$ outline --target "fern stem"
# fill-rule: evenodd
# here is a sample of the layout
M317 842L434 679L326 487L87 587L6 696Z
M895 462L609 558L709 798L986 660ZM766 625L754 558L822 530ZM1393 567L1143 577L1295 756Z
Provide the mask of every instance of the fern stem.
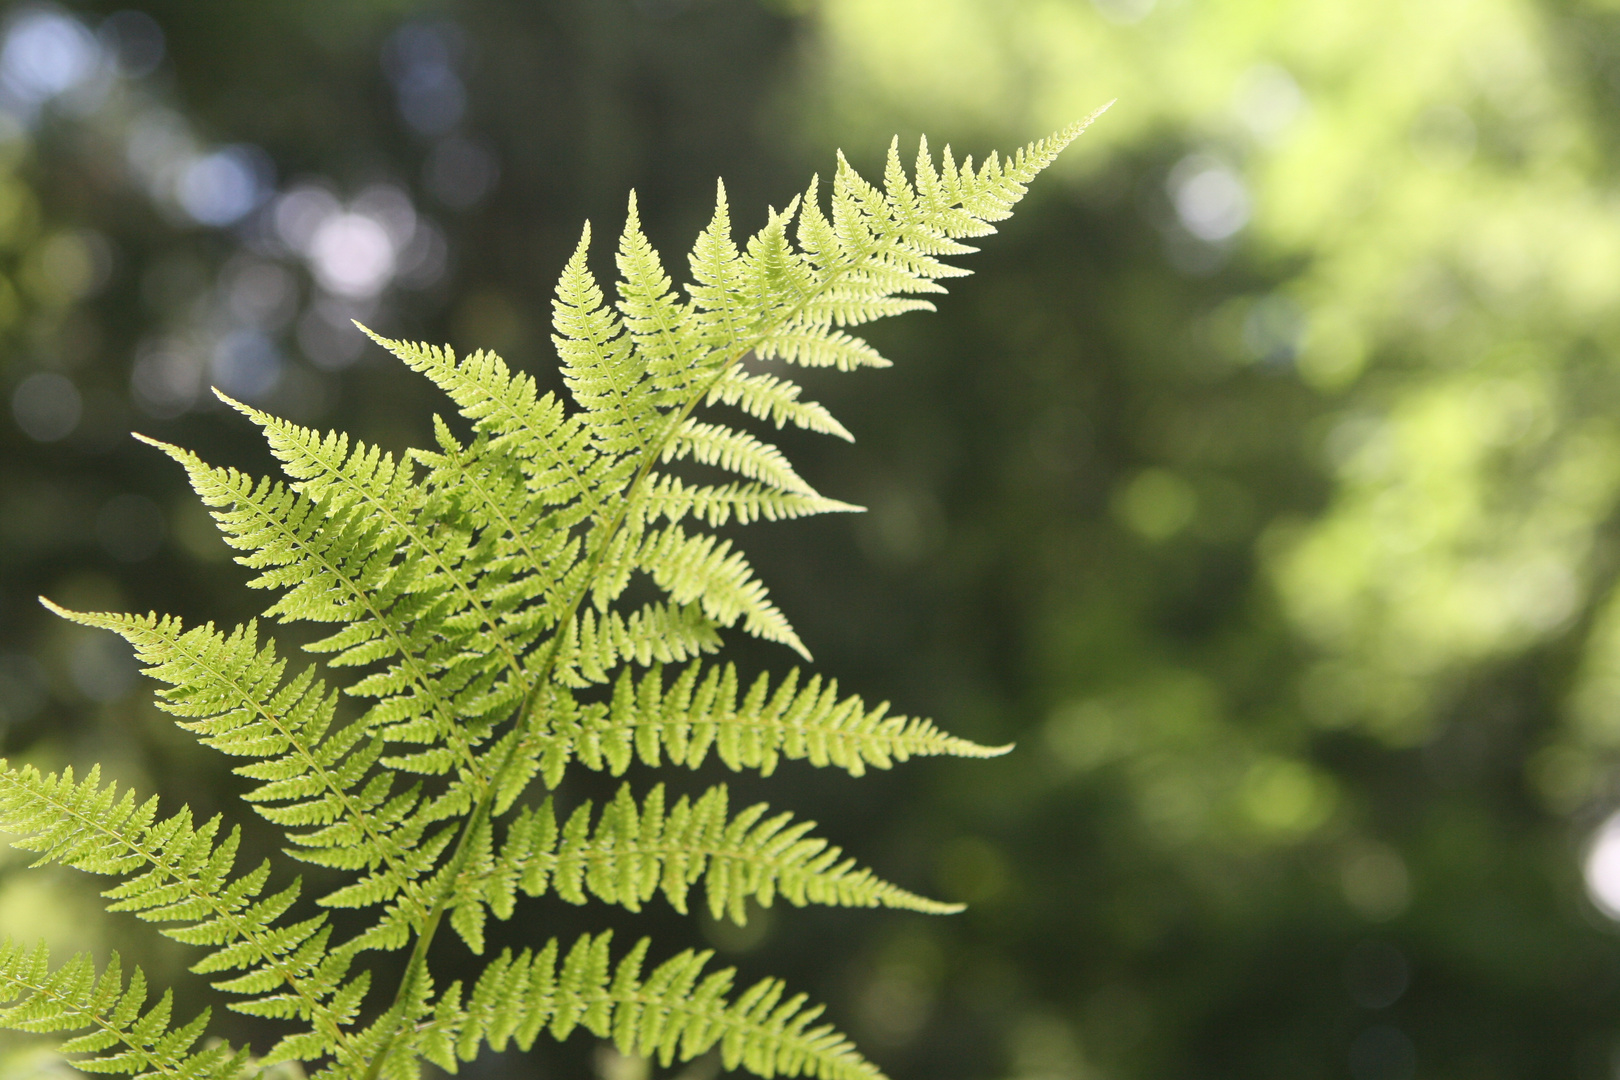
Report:
M494 796L494 789L486 789L469 816L458 839L445 875L446 887L435 900L421 929L391 1004L384 1016L395 1014L392 1028L383 1039L362 1080L378 1080L382 1067L401 1031L411 1020L404 1015L404 1006L411 996L416 983L426 975L427 954L450 901L456 893L456 887L471 849L468 843L476 823L489 812Z

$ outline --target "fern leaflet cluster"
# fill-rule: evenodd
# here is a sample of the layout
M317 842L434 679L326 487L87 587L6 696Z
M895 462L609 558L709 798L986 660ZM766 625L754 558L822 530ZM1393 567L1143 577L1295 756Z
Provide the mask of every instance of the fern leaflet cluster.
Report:
M232 1077L295 1060L341 1080L416 1078L425 1059L451 1071L482 1052L580 1028L668 1064L719 1047L727 1068L831 1080L876 1080L881 1074L799 997L769 978L733 996L733 970L708 970L709 953L682 952L643 975L646 940L614 961L608 933L489 959L473 985L436 987L427 954L445 922L474 954L484 953L488 918L510 919L524 895L640 908L660 898L684 914L695 887L713 917L744 921L749 900L957 911L882 880L790 816L759 804L733 812L725 784L673 797L662 782L639 794L627 782L603 808L568 800L563 782L572 765L621 776L632 762L697 769L713 754L729 768L770 775L784 758L861 774L918 756L999 754L799 673L742 680L733 664L707 662L729 627L810 654L720 526L858 509L816 493L777 448L713 410L850 439L842 424L764 361L851 369L888 363L847 327L928 306L968 239L989 233L1084 123L1002 159L934 162L924 142L909 176L892 145L881 187L867 182L840 156L826 210L816 181L738 248L723 188L689 258L690 283L679 293L642 231L634 197L617 246L617 300L610 303L588 267L589 227L557 283L553 323L566 397L547 392L496 356L373 338L450 397L466 427L434 418L434 446L394 455L339 433L317 433L224 397L262 431L285 476L261 479L147 438L181 465L257 587L275 593L264 617L326 624L310 665L294 668L257 627L184 626L172 616L53 611L124 637L159 684L158 704L253 783L246 803L286 833L289 857L341 875L341 886L306 899L300 880L269 864L238 870L239 829L172 813L100 779L0 764L0 828L39 859L118 879L105 897L202 952L192 970L211 976L232 1010L285 1022L285 1035L259 1059L217 1043L195 1051L208 1015L175 1026L168 995L149 1007L144 976L77 956L53 970L43 949L0 948L0 1024L29 1031L84 1031L63 1045L79 1069L165 1077ZM366 954L410 950L393 990L374 989ZM328 915L337 907L365 913L340 935Z

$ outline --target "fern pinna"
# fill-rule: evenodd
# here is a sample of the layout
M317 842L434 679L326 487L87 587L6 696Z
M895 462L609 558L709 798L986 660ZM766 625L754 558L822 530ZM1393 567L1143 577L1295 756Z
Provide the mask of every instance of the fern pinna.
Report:
M374 339L449 395L471 428L468 437L436 418L435 447L394 456L336 433L322 435L226 399L262 430L289 480L258 479L149 439L184 468L257 586L278 591L265 615L328 624L332 632L308 647L325 662L295 670L253 622L227 631L159 616L55 612L124 636L161 688L157 701L205 744L240 760L253 810L285 829L291 857L348 874L344 886L315 898L271 865L237 866L238 830L85 776L8 766L0 774L0 827L40 859L120 879L104 896L204 954L195 965L239 1012L286 1021L286 1034L258 1058L203 1038L207 1015L176 1021L168 993L153 1000L142 974L79 955L54 968L42 947L0 946L0 1024L27 1031L76 1033L62 1046L81 1070L182 1078L235 1077L287 1060L348 1080L417 1077L423 1059L450 1071L482 1052L584 1028L629 1053L684 1061L718 1046L727 1069L850 1080L881 1075L801 997L770 978L740 991L706 953L682 952L648 969L646 940L615 956L608 933L494 957L471 985L436 983L427 956L444 923L479 955L487 919L511 917L520 894L639 907L659 896L683 913L693 901L741 923L747 900L955 910L883 881L784 813L730 807L725 786L672 800L662 785L559 815L549 794L571 766L622 775L631 761L694 769L713 754L732 769L770 773L784 757L861 773L915 756L1000 754L845 694L819 676L741 679L733 665L708 661L729 626L809 654L740 553L708 530L726 524L856 509L816 493L773 445L697 410L726 404L759 419L850 438L838 421L781 375L759 373L747 358L850 369L888 363L845 326L926 307L967 238L988 234L1084 123L1002 158L934 164L924 142L910 177L892 145L881 189L839 159L827 213L815 182L738 250L723 191L689 258L692 281L680 297L630 209L617 249L619 301L609 305L587 266L588 227L555 290L555 335L568 402L494 356ZM397 987L373 987L367 954L410 950ZM340 937L323 908L365 909L363 929ZM630 604L625 590L639 574L657 587L658 601ZM370 703L356 720L338 722L339 692Z

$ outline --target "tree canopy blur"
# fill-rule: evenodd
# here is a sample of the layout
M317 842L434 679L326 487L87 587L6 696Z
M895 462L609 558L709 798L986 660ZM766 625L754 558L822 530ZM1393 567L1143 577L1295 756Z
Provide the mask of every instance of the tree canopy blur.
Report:
M391 448L423 444L436 400L349 326L492 349L553 384L547 298L584 217L616 229L632 186L654 243L683 250L704 220L718 174L739 209L784 203L838 145L869 172L894 132L978 154L1024 142L1118 98L938 307L873 334L896 368L814 387L860 440L854 448L786 440L819 490L871 508L857 519L763 527L755 562L821 662L854 690L1019 751L990 765L923 764L856 784L792 772L829 836L898 879L973 905L954 919L780 909L736 929L703 927L712 948L820 996L890 1075L1040 1080L1104 1077L1606 1077L1620 1052L1620 826L1608 825L1620 757L1620 207L1615 194L1620 7L1607 0L1441 0L1429 4L1151 0L471 0L149 2L10 5L0 36L0 735L6 755L50 766L102 760L120 777L208 808L228 806L236 781L155 711L125 649L48 617L32 598L228 621L248 611L242 577L175 469L126 436L135 429L262 469L265 451L206 391L209 384L304 423L342 426ZM0 862L0 931L119 948L177 979L187 957L134 923L101 914L90 882L34 873L13 853ZM646 1075L581 1046L474 1067L490 1075ZM0 1074L46 1068L33 1043L11 1042ZM536 923L572 925L576 911L535 905Z

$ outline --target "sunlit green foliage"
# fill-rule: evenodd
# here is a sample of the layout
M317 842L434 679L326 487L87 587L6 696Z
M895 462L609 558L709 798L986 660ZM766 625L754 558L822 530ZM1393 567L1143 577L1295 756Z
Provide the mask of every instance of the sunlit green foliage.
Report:
M543 1027L559 1040L577 1025L667 1063L719 1048L726 1067L845 1080L881 1075L798 997L770 978L730 998L732 970L702 974L709 955L684 952L641 979L646 941L612 965L607 934L582 937L559 963L558 943L486 964L464 1005L459 980L438 989L428 951L445 920L474 955L484 953L487 916L510 919L519 894L612 902L634 911L660 893L680 912L699 880L712 915L746 922L747 902L881 906L936 913L960 910L886 883L762 803L732 815L725 785L667 804L662 783L638 799L627 784L599 816L587 801L561 822L553 798L524 803L536 777L555 790L572 760L620 774L631 757L697 768L711 748L727 766L770 774L782 757L861 772L919 755L995 756L999 753L837 693L835 684L760 676L739 703L735 667L699 667L727 627L809 654L740 553L699 524L855 509L817 495L772 444L695 411L714 402L815 431L848 434L786 378L747 373L750 358L849 368L885 361L840 328L931 305L915 297L964 272L943 262L1008 215L1030 181L1086 126L1082 122L1000 159L935 162L924 143L909 177L893 144L880 189L839 159L827 213L815 182L738 250L724 193L692 252L689 299L676 293L641 230L634 200L618 248L620 302L610 306L588 268L588 227L558 284L553 319L568 403L492 356L375 339L446 392L472 427L466 440L437 420L435 449L394 456L335 432L322 435L220 395L262 429L288 480L257 478L148 438L182 466L257 587L277 591L266 617L319 624L327 634L305 647L327 660L294 672L253 623L224 632L172 618L53 610L71 620L121 634L160 684L159 704L206 745L239 759L253 810L286 831L291 858L350 875L316 907L365 910L359 930L341 932L268 862L242 874L233 865L241 834L102 782L23 766L0 771L0 826L41 860L124 880L104 893L115 910L170 924L168 936L213 950L196 964L239 1012L291 1024L259 1063L310 1062L332 1077L417 1077L423 1058L451 1071L489 1044L529 1046ZM125 983L116 959L98 975L86 953L51 972L44 950L9 946L0 960L1 1017L22 1030L91 1029L63 1047L83 1069L178 1077L235 1077L248 1059L222 1045L192 1053L207 1016L170 1030L170 997L146 1011L144 975ZM374 1000L366 953L411 950L393 997ZM684 459L737 477L719 485L669 470ZM359 718L340 720L340 693L370 702ZM635 581L652 584L664 599L636 601ZM661 664L689 662L666 690Z

